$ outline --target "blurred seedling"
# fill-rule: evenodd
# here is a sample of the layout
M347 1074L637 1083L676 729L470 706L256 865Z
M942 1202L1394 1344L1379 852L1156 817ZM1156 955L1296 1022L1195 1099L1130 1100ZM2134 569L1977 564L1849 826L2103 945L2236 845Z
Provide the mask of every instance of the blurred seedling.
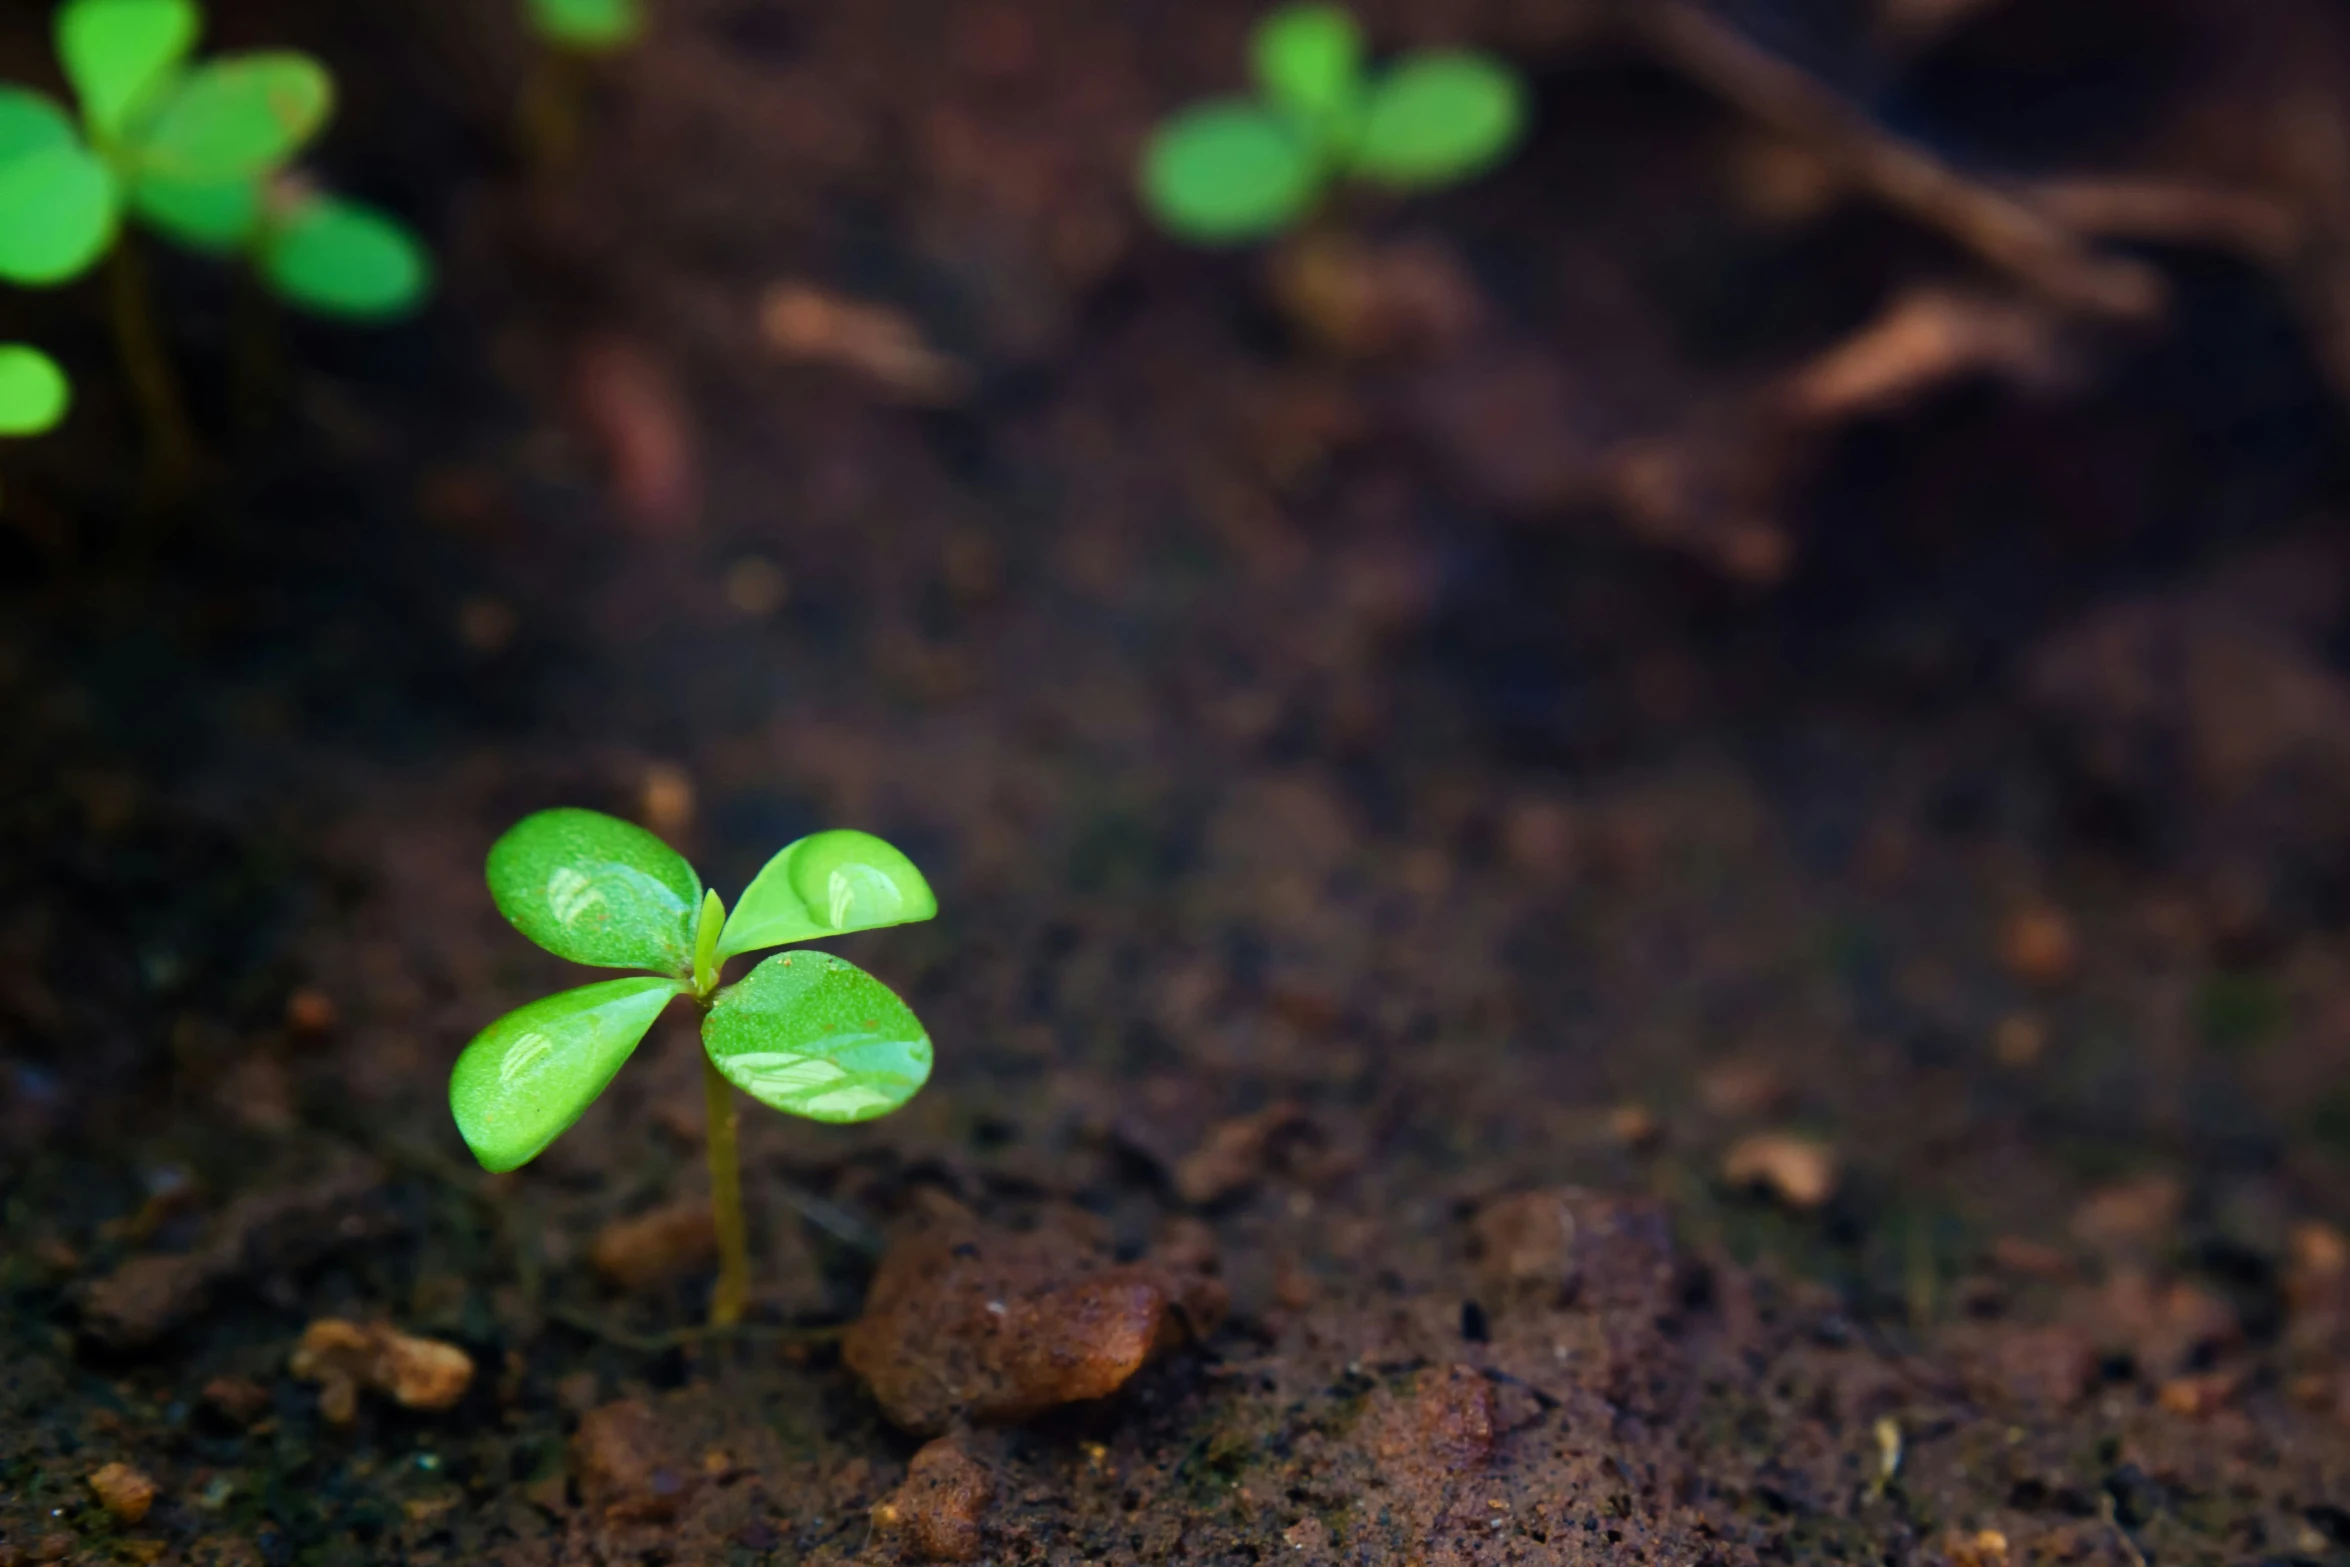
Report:
M523 143L533 162L543 169L567 166L576 152L585 101L598 65L634 44L642 36L646 21L643 0L526 0L526 19L539 51L523 95L520 117Z
M510 1171L535 1158L594 1102L669 1003L684 996L700 1013L713 1213L721 1256L710 1322L721 1328L739 1322L748 1294L748 1268L736 1141L735 1088L778 1111L828 1123L857 1123L889 1114L910 1099L931 1074L933 1047L911 1010L877 979L820 950L769 956L732 985L720 983L729 958L822 937L930 919L937 903L921 873L892 845L866 833L838 829L799 839L776 854L749 884L732 913L683 858L643 828L594 811L557 808L528 816L499 839L488 854L487 881L499 910L534 943L577 963L652 972L564 991L506 1014L473 1038L453 1070L449 1096L456 1125L482 1167Z
M70 382L56 362L39 349L20 343L0 343L0 437L27 437L45 433L62 423L72 400Z
M1330 4L1294 4L1269 13L1253 31L1248 54L1259 95L1211 100L1188 107L1158 127L1142 152L1139 188L1160 225L1178 238L1204 245L1230 245L1279 235L1312 217L1341 181L1406 192L1438 188L1470 178L1496 163L1519 139L1526 121L1526 92L1510 67L1484 54L1451 49L1407 54L1382 70L1367 69L1362 32L1347 9Z
M0 279L31 287L60 286L109 259L117 346L165 468L184 473L193 447L135 251L121 227L131 218L201 252L244 258L272 292L298 305L332 315L368 319L396 315L422 299L431 272L421 245L391 218L319 191L290 172L291 161L326 124L336 92L324 65L296 51L262 51L192 59L204 20L196 0L66 0L55 16L55 47L81 112L78 126L65 107L30 89L0 83Z

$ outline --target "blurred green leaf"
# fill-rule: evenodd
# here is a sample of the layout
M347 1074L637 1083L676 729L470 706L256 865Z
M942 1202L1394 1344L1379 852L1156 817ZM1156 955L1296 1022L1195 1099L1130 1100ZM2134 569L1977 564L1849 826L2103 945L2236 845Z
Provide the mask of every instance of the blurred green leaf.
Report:
M772 956L720 996L702 1025L705 1049L722 1075L753 1098L780 1111L830 1123L860 1122L884 1115L906 1103L928 1079L934 1058L931 1043L906 1004L873 977L831 954L811 950Z
M622 48L642 34L645 19L640 0L530 0L529 13L534 27L544 39L568 48L597 52Z
M1352 14L1338 4L1298 4L1281 7L1263 20L1251 36L1251 59L1256 77L1269 99L1312 124L1350 117L1362 94L1363 38Z
M262 183L252 178L205 184L143 175L136 179L130 190L130 206L140 219L191 249L213 254L231 254L248 248L260 230L263 204Z
M192 50L202 25L195 0L69 0L57 14L55 29L58 55L80 101L92 134L105 143L119 137L143 102L173 76Z
M752 881L724 926L717 950L720 958L818 937L930 919L938 912L935 896L920 872L901 851L876 836L853 830L833 830L798 839L774 856Z
M105 251L115 235L118 196L112 176L93 153L75 141L22 153L0 164L0 279L28 286L56 285L80 274Z
M46 353L25 344L0 344L0 436L27 436L45 433L63 420L71 401L70 383L61 368Z
M527 937L555 954L592 966L641 967L682 975L690 963L692 929L702 890L693 868L653 834L617 818L582 809L553 809L527 816L501 837L489 852L486 875L497 908Z
M357 203L333 197L316 197L301 204L287 219L271 228L263 246L262 263L265 275L282 296L308 309L348 318L379 320L398 316L416 308L430 288L431 263L422 245L406 228L387 215Z
M1367 180L1407 188L1444 184L1471 175L1497 161L1522 135L1526 116L1525 93L1515 73L1494 59L1471 53L1430 53L1407 58L1373 85L1351 154L1351 170Z
M461 1134L481 1165L491 1171L508 1171L528 1162L568 1128L602 1091L680 988L677 981L647 976L606 981L549 996L505 1015L478 1034L462 1053L450 1079L450 1105Z
M1323 178L1308 137L1293 119L1251 103L1232 100L1202 104L1180 114L1157 129L1144 150L1140 184L1145 200L1160 222L1176 236L1202 244L1236 243L1277 233L1304 214L1317 193Z
M332 110L333 81L324 67L306 55L289 51L221 57L190 70L136 126L136 153L140 174L199 184L215 184L254 177L284 164L319 130Z
M80 138L66 109L45 96L22 88L0 84L0 166L32 152L78 145Z

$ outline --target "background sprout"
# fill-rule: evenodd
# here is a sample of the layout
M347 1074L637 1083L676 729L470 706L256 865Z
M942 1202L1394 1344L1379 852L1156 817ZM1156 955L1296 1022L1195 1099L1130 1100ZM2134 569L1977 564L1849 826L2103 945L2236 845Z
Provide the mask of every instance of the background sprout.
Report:
M720 1275L710 1314L716 1327L738 1322L749 1290L732 1090L786 1113L835 1124L871 1120L903 1106L930 1076L933 1047L911 1010L876 979L828 953L804 951L771 956L733 985L720 984L729 957L819 937L930 919L936 899L919 871L896 848L869 834L839 829L800 839L782 850L755 876L732 915L683 858L643 828L590 810L556 809L530 815L501 837L489 853L486 875L495 903L516 929L547 950L587 966L651 970L548 996L497 1019L467 1046L451 1075L451 1111L461 1134L486 1170L511 1171L537 1156L592 1104L673 998L685 996L701 1011L713 1207L720 1247Z
M299 305L344 317L376 318L404 311L424 295L431 273L421 245L383 214L303 190L284 172L331 115L336 91L326 67L298 51L266 51L192 60L204 18L195 0L67 0L56 13L54 45L81 112L78 125L63 107L28 89L0 84L0 279L36 288L70 282L111 251L115 261L113 305L119 349L167 469L184 470L193 447L134 256L117 238L127 215L202 253L246 255L275 292Z
M644 12L639 0L529 0L527 12L532 29L543 41L558 48L592 54L612 52L635 42L644 29Z
M70 407L71 386L62 369L45 353L28 345L0 342L0 437L19 437L43 434L61 422Z
M1266 17L1252 34L1249 55L1261 97L1213 100L1184 110L1158 128L1144 149L1138 181L1146 203L1168 231L1199 244L1228 244L1263 238L1293 226L1313 210L1333 180L1343 177L1402 190L1431 188L1466 178L1495 163L1523 133L1526 95L1516 72L1490 57L1462 50L1409 54L1383 73L1366 72L1360 31L1349 12L1330 4L1285 6Z

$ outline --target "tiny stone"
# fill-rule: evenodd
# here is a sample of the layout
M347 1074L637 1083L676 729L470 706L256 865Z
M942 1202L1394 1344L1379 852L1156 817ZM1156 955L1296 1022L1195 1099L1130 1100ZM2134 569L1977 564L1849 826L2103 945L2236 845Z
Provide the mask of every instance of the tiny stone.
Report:
M2001 932L2000 949L2003 962L2018 979L2038 987L2054 986L2070 978L2078 966L2079 942L2074 925L2064 911L2048 904L2021 909L2010 916Z
M1722 1165L1722 1180L1735 1187L1761 1187L1792 1208L1809 1210L1822 1206L1835 1192L1840 1176L1836 1154L1825 1145L1811 1139L1784 1133L1766 1133L1743 1138L1727 1152Z
M155 1482L139 1470L120 1461L103 1466L88 1477L89 1487L109 1513L120 1522L136 1524L146 1516L156 1498L157 1488Z

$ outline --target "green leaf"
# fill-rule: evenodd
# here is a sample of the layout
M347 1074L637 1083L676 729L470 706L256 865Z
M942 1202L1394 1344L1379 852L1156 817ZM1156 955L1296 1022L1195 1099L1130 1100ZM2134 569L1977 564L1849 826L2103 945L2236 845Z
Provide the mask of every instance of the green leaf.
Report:
M260 181L249 178L213 183L199 183L141 174L130 188L129 204L138 217L171 238L195 250L211 254L230 254L247 249L261 229L263 190Z
M483 1167L496 1173L514 1169L533 1158L578 1119L609 1082L680 988L676 981L654 977L634 977L597 983L549 996L503 1016L470 1041L451 1074L450 1108L462 1136Z
M0 436L27 436L42 434L60 424L70 405L72 389L63 371L47 354L26 344L0 344Z
M919 870L896 847L868 833L836 829L799 839L776 854L750 883L726 924L717 949L720 958L791 942L930 919L938 912L935 896Z
M190 71L159 101L138 128L136 153L141 173L203 185L254 177L282 165L318 131L332 109L334 84L326 69L308 56L290 51L221 57Z
M1293 119L1249 102L1223 101L1199 105L1180 114L1157 129L1144 150L1140 183L1144 199L1162 224L1176 236L1202 244L1236 243L1276 233L1298 219L1310 205L1323 180L1310 139Z
M373 208L338 198L321 196L303 202L286 220L272 227L263 245L263 272L278 292L296 304L326 314L369 320L390 319L416 308L429 290L432 266L420 242L399 222Z
M897 1109L918 1091L931 1073L933 1046L913 1014L897 996L864 971L829 954L812 950L772 956L721 995L702 1025L705 1049L718 1069L732 1084L771 1108L823 1122L848 1123L873 1119Z
M111 175L95 155L76 141L25 152L0 164L0 279L28 286L45 286L63 282L80 274L104 252L116 234L117 189Z
M1268 98L1312 124L1341 120L1353 114L1362 94L1363 38L1353 16L1344 7L1328 4L1295 4L1273 12L1255 29L1251 41L1251 58L1255 76Z
M497 908L526 936L549 951L583 964L612 967L642 967L682 975L690 960L692 927L702 888L692 867L652 833L616 818L584 809L553 809L527 816L501 837L489 852L486 875Z
M593 52L616 50L634 41L643 32L644 16L640 0L530 0L529 13L536 31L547 41L569 48Z
M193 48L202 24L195 0L68 0L56 16L56 51L78 97L92 134L104 143L118 138L145 100L175 74Z
M31 152L78 145L80 138L67 111L48 97L22 88L0 84L0 166Z
M1407 58L1373 86L1351 157L1351 170L1364 179L1404 188L1438 185L1464 178L1496 162L1522 134L1526 115L1525 92L1516 74L1495 59L1463 52L1422 54Z

